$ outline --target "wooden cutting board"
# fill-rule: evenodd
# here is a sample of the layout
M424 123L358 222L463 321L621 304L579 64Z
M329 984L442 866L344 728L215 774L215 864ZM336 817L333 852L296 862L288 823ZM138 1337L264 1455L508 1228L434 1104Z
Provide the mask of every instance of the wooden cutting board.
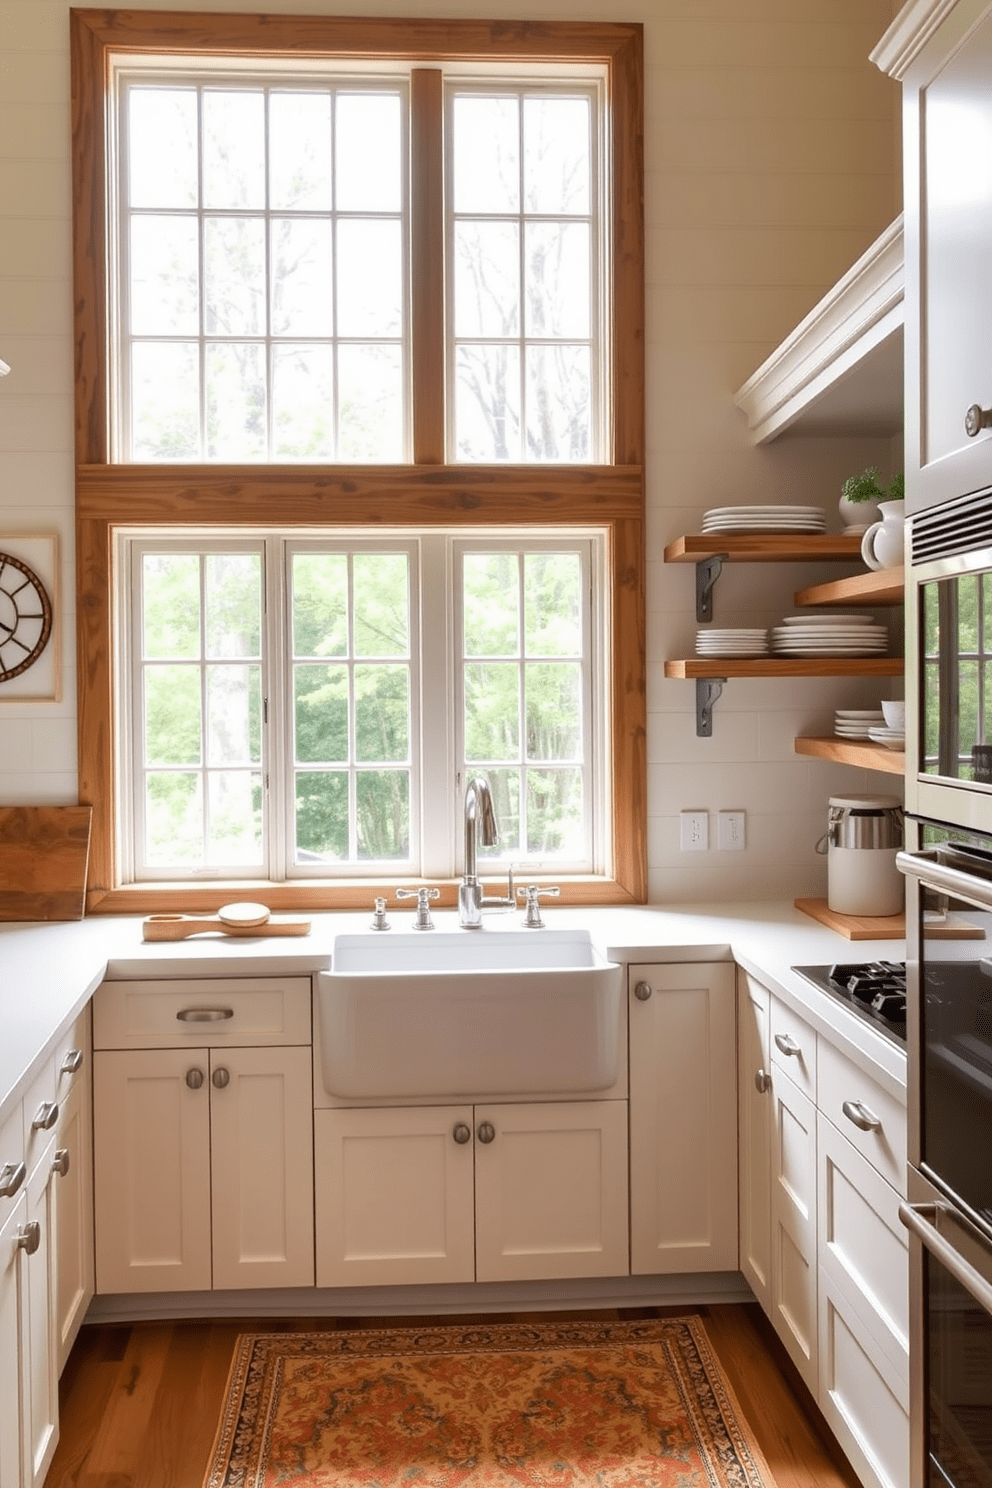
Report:
M92 806L32 807L0 807L0 921L77 921L83 918L92 810Z
M794 900L796 908L853 941L895 939L904 939L906 931L904 915L878 917L846 915L830 910L825 899L803 899ZM985 933L982 927L949 914L944 922L927 922L926 933L928 939L985 939Z

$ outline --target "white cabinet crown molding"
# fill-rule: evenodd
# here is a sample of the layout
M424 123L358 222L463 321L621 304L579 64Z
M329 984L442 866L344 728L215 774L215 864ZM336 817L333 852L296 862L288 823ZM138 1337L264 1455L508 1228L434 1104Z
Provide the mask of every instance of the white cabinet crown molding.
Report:
M755 444L767 443L801 419L812 426L818 416L815 404L877 350L901 358L904 286L903 221L901 213L735 394L734 401L746 416ZM901 408L901 367L894 399L897 419ZM862 400L860 420L866 419Z
M960 0L908 0L870 54L870 60L884 73L900 82L908 69L946 17L955 9Z

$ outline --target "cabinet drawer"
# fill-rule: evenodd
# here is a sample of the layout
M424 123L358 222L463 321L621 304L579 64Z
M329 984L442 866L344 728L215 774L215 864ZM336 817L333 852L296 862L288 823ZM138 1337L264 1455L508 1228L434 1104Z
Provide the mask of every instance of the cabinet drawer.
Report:
M821 1040L819 1052L819 1107L834 1125L903 1198L906 1192L907 1119L905 1106L881 1087L875 1080L825 1041Z
M785 1071L796 1086L815 1103L817 1094L817 1036L815 1030L797 1014L773 996L771 1003L771 1060Z
M309 1044L311 1036L311 988L309 978L214 979L169 981L126 981L102 983L94 998L94 1046L101 1049L249 1046L257 1044Z
M15 1186L10 1194L0 1197L0 1224L3 1224L12 1206L17 1202L24 1190L27 1173L24 1157L24 1144L22 1103L17 1101L0 1124L0 1172L8 1185ZM20 1170L23 1163L23 1174Z
M55 1051L56 1096L63 1103L75 1085L89 1079L91 1042L90 1027L90 1009L88 1004L58 1040Z
M857 1313L826 1271L820 1271L820 1408L866 1488L904 1488L910 1480L910 1430L903 1386L885 1369L880 1369L875 1349Z

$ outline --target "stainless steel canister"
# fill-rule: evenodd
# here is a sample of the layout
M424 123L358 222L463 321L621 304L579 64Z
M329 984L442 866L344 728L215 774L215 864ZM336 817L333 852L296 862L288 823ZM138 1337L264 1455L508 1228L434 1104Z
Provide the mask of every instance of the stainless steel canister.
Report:
M897 796L834 796L829 798L827 831L817 845L818 851L826 852L828 859L828 908L837 913L868 916L890 916L902 913L904 908L904 884L895 864L895 857L903 842L903 811Z

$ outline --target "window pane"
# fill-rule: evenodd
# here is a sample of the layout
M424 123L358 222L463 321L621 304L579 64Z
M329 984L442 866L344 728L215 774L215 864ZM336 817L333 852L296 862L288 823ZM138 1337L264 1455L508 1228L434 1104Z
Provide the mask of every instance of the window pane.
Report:
M526 209L532 213L587 214L590 209L590 140L591 116L589 100L584 98L530 97L524 99L524 186Z
M957 581L956 588L958 615L958 644L957 648L959 653L976 653L978 649L978 630L979 616L977 576L962 575Z
M298 763L348 762L350 756L349 729L348 669L344 666L325 666L303 665L294 667L295 758Z
M355 337L399 337L402 329L402 254L400 224L397 220L356 220L340 221L337 237L337 298L339 335Z
M270 204L272 208L302 211L329 211L332 205L331 180L331 102L329 93L282 92L272 91L269 102L269 140Z
M203 859L203 806L200 775L192 773L148 773L145 788L145 811L146 829L145 858L148 866L183 865L189 867L201 866Z
M371 94L345 94L338 95L336 110L336 206L338 211L399 211L402 195L401 114L399 96L395 93Z
M519 654L519 565L516 553L466 553L463 558L463 647L465 656L515 656Z
M261 218L232 217L208 218L204 222L204 275L205 321L208 334L238 336L262 334L266 329L264 224Z
M348 562L345 554L295 554L292 559L293 653L297 656L345 656L348 648Z
M360 860L383 859L403 860L409 857L409 776L407 771L360 771L356 783L358 826L358 856Z
M460 346L456 354L456 449L458 459L480 463L493 463L520 459L520 371L518 347Z
M152 217L132 218L130 249L130 326L133 335L197 335L199 331L199 273L197 223L194 217L176 217L159 214Z
M519 105L516 97L475 97L462 95L455 98L453 106L454 130L454 210L459 213L483 211L489 213L516 212L520 205L519 160Z
M296 773L296 848L295 859L297 863L346 860L348 856L348 775L344 772L322 772L311 771Z
M406 554L373 553L354 555L354 655L362 657L404 657L409 655L409 561Z
M271 225L272 333L279 336L327 337L333 334L332 263L332 236L330 220L274 218Z
M527 758L531 760L575 761L581 759L581 667L576 663L531 663L524 666L527 728Z
M590 458L591 395L590 390L590 356L587 346L530 346L527 351L527 459L555 462L587 462Z
M585 224L531 223L525 226L525 301L527 308L526 334L530 337L584 338L590 335L590 270L589 229Z
M339 393L339 458L344 462L365 462L396 463L403 458L403 388L401 356L399 347L346 345L340 348L338 359Z
M196 554L144 554L142 561L142 604L143 654L146 659L172 659L200 657L200 560Z
M206 379L208 452L209 458L235 462L251 461L263 456L266 440L266 397L264 348L257 344L232 342L208 345L206 352Z
M207 844L207 862L210 867L234 866L243 868L258 865L262 862L261 775L245 771L214 771L207 776L209 825Z
M278 345L273 351L272 415L274 455L281 460L305 460L314 462L333 459L335 452L334 425L334 359L332 346L311 344L306 346Z
M210 766L259 764L261 760L261 679L259 666L209 666L206 672L207 694L207 762Z
M131 349L131 456L138 461L194 460L200 458L199 410L200 396L197 345L190 343L137 343Z
M192 88L165 88L133 87L128 90L128 191L131 207L178 208L196 208L198 200L197 123L197 94Z
M458 221L454 228L455 300L455 334L460 337L505 337L518 335L520 323L520 295L519 228L516 223L468 221Z
M520 732L519 669L515 663L473 663L464 668L464 705L465 758L470 764L519 759L520 754Z
M529 656L580 656L582 651L581 594L581 563L578 553L540 553L526 553L524 560L526 649Z
M409 669L405 666L364 665L355 667L355 756L358 763L405 761L409 758L410 708Z
M253 553L231 553L227 554L207 554L205 560L205 613L206 655L212 658L259 657L261 649L260 617L261 613L261 557Z
M145 669L145 763L151 765L200 764L202 748L201 721L200 671L198 666L166 664Z
M527 807L527 851L536 856L580 857L583 853L582 775L579 770L544 770L528 769L526 773Z
M203 94L203 202L206 207L227 209L248 208L260 209L265 207L265 100L261 88L247 91L207 89Z

